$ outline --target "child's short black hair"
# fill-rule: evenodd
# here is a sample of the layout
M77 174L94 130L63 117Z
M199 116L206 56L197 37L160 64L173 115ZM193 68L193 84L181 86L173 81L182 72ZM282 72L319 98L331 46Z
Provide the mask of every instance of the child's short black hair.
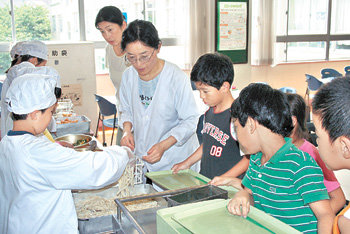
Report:
M212 86L218 89L220 89L224 82L228 82L231 86L234 79L234 72L233 65L229 57L225 55L217 53L209 53L201 56L197 61L193 67L190 75L191 81L196 82L201 82L208 85Z
M248 117L250 117L258 121L258 123L269 129L273 132L281 135L285 137L289 136L293 128L292 120L289 105L285 95L281 91L271 88L269 85L257 83L249 85L241 91L239 96L233 103L231 107L231 115L233 119L238 119L239 123L244 127L247 121Z
M13 121L22 120L26 120L28 116L28 114L19 114L11 113L11 117ZM46 108L39 111L43 112L41 113L43 113L49 108Z
M328 133L331 141L334 142L338 137L343 136L350 138L350 78L337 78L323 86L321 88L316 94L314 98L312 103L313 113L319 116L323 127Z
M37 58L38 64L36 65L38 65L45 61L44 59L37 57L29 55L24 55L20 56L21 58L21 62L28 61L32 58Z
M54 91L56 98L56 99L60 99L62 95L62 89L58 87L55 87Z

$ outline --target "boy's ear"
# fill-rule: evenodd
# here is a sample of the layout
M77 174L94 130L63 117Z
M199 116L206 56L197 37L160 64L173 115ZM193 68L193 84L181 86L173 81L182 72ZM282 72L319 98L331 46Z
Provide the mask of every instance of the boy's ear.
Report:
M341 146L341 150L342 156L346 159L350 159L350 139L348 137L344 136L340 136L339 139L339 141Z
M296 116L292 116L292 119L293 127L295 127L297 123L297 120Z
M36 110L28 114L28 117L32 120L37 120L38 118L39 112L41 111Z
M230 82L225 81L222 85L220 89L221 89L226 92L228 90L230 90L231 86L229 83Z
M253 118L249 117L248 116L247 122L246 124L249 130L249 133L252 134L255 132L257 125L256 127L256 122Z
M157 51L159 54L160 51L161 46L162 48L162 43L161 41L158 45Z
M34 65L34 66L38 65L38 59L35 57L33 57L28 60L28 61Z

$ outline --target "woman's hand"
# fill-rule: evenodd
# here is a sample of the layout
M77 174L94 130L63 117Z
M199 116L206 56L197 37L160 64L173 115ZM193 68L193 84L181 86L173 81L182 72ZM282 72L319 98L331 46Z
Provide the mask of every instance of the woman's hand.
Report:
M217 186L232 186L239 189L243 189L241 183L241 179L235 177L221 176L217 176L213 178L214 179L210 181L209 184Z
M125 133L124 131L120 144L122 145L120 146L125 146L131 149L131 151L134 151L135 149L135 145L134 138L132 133L128 131L126 131Z
M177 171L188 169L190 168L190 165L187 164L186 161L182 161L182 162L175 164L171 169L174 174L176 174L179 172Z
M243 216L245 218L247 217L247 213L248 215L250 209L251 195L246 189L242 189L244 190L239 191L229 203L227 207L229 212L235 215Z
M150 150L147 152L147 156L143 156L142 159L151 164L153 164L160 161L166 149L163 145L162 142L161 142L152 146Z
M174 145L177 141L173 136L169 136L168 138L152 146L148 152L147 151L147 156L143 156L142 159L149 163L153 164L160 161L165 151L167 150Z

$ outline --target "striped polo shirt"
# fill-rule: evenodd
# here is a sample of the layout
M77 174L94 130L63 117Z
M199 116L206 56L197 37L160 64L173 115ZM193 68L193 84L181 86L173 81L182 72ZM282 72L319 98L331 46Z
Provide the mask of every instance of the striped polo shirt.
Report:
M305 233L317 233L317 219L310 207L309 203L330 198L323 182L323 176L322 171L310 155L300 150L292 144L291 138L285 138L286 142L264 165L261 165L262 152L251 156L249 167L242 182L244 186L252 190L254 201L254 206L259 209L286 223L298 230Z

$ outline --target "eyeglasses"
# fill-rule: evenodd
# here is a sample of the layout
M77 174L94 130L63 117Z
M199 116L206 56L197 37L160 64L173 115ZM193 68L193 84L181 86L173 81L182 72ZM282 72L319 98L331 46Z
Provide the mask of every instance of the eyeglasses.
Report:
M141 63L147 63L153 55L155 50L155 48L152 53L150 54L152 55L146 55L140 56L138 59L136 56L132 56L126 55L125 58L126 62L130 63L131 64L135 64L138 60Z

